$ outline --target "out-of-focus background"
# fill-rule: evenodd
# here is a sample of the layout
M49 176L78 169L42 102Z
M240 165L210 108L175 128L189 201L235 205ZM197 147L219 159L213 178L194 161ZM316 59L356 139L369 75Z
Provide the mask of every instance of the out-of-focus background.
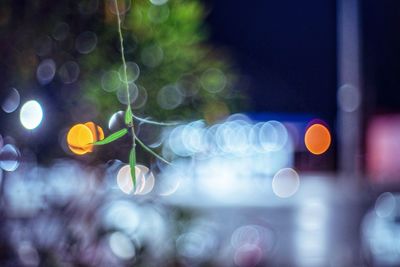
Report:
M0 266L307 266L400 266L400 92L400 2L393 0L230 1L226 0L107 0L55 1L3 0L0 7ZM67 134L74 125L82 125L94 139L90 125L107 135L124 128L124 111L128 103L139 120L134 121L137 136L148 146L173 164L167 165L137 146L137 188L131 188L128 158L132 138L128 135L106 146L97 147L81 156L67 141ZM116 14L121 16L131 104L125 89ZM174 125L152 124L148 121L174 122Z

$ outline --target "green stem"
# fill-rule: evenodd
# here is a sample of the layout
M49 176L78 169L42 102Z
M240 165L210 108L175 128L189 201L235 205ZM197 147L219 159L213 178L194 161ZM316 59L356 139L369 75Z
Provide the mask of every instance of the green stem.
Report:
M121 21L121 17L119 11L118 3L117 0L114 0L116 11L118 26L118 31L120 44L121 56L123 67L123 79L125 84L127 97L127 108L126 112L131 112L130 99L129 85L127 75L127 67L124 50L124 41L122 33ZM135 149L136 145L135 140L135 131L133 123L129 123L129 127L131 131L132 135L132 148L130 154L130 155L133 153L136 159L136 154ZM131 172L133 185L136 185L135 169L134 168L136 166L133 166L133 170L131 165Z

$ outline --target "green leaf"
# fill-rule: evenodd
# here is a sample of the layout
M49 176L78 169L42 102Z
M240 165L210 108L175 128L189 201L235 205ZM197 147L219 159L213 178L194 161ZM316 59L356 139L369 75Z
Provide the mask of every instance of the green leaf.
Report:
M133 184L133 187L135 190L136 186L136 175L135 171L136 161L136 154L135 149L133 146L130 152L129 159L129 160L131 176Z
M122 137L126 134L127 134L128 130L125 128L124 128L110 135L104 139L93 143L93 145L104 145L112 142Z
M130 106L129 104L125 113L125 123L126 125L130 125L133 121L132 115L132 111Z
M135 139L142 147L144 149L157 158L167 164L171 165L172 164L161 156L159 155L144 144L140 139L135 136Z

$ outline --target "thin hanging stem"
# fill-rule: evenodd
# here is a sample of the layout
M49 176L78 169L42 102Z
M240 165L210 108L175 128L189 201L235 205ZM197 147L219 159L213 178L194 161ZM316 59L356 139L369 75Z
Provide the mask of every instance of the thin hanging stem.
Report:
M114 0L116 11L118 25L118 29L120 44L121 55L124 73L123 74L123 78L126 88L127 98L128 102L127 107L127 111L131 110L130 103L130 97L129 86L127 76L127 66L125 58L124 49L124 41L122 33L121 21L121 17L119 11L118 4L117 0ZM167 164L172 164L159 155L148 147L139 139L137 137L134 130L134 126L133 123L129 123L129 125L128 125L131 130L132 136L132 149L131 153L135 154L135 151L136 141L147 151L153 155L160 160ZM137 117L132 114L133 117L139 120L143 120L142 119ZM155 123L157 122L150 121L143 119L149 123ZM158 123L161 125L165 125L167 124ZM135 177L133 183L135 184Z
M123 67L123 78L126 88L127 100L128 104L127 105L127 109L130 109L130 98L129 85L127 75L127 66L124 51L124 41L122 33L121 21L121 17L120 14L117 0L114 0L116 11L118 26L119 39L120 43L121 56ZM132 135L132 141L133 147L134 149L136 145L135 142L135 133L133 124L129 125Z

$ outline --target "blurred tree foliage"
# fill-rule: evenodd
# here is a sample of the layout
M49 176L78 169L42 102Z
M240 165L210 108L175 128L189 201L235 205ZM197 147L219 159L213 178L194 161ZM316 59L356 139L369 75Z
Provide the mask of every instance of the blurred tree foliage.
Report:
M83 0L79 1L65 0L54 1L50 0L33 1L29 0L5 0L0 2L0 51L2 59L0 63L0 82L2 88L15 87L20 91L22 101L32 98L39 100L45 106L45 124L42 134L35 139L37 145L43 145L47 157L56 156L58 152L54 152L54 146L59 147L59 140L47 136L62 136L61 129L65 129L75 122L95 121L105 128L112 114L125 108L117 96L123 87L118 75L122 64L121 59L114 4L114 0ZM123 30L125 50L127 61L137 63L141 74L132 86L136 99L132 104L134 113L139 116L150 116L159 120L180 120L205 119L209 123L238 110L237 106L244 104L244 99L236 71L228 56L222 51L214 48L206 43L208 35L204 22L207 11L201 0L117 0L123 10ZM47 82L41 82L38 76L38 68L44 60L50 60L55 63L54 77ZM90 42L81 36L87 32L93 33L95 37L95 49L84 52L78 46L92 46ZM7 120L6 124L12 129L19 127L17 119ZM23 135L13 131L12 135L24 143ZM51 70L44 75L51 75Z
M161 119L180 119L205 118L209 121L213 121L235 109L239 96L237 91L233 90L236 79L225 57L218 51L209 46L205 45L207 34L203 24L205 13L204 6L197 0L178 0L162 1L136 0L131 7L128 1L118 1L129 10L125 13L123 24L127 60L137 63L140 69L140 75L136 83L138 90L138 96L133 104L134 112ZM86 74L91 77L83 80L85 84L85 96L99 105L100 110L108 115L120 108L120 104L117 97L110 97L110 93L104 90L104 83L116 80L116 76L112 79L112 73L117 74L121 66L116 28L116 18L113 12L113 0L106 3L104 11L104 18L105 26L101 35L102 44L82 62L86 69L94 70ZM117 94L123 85L114 86Z

